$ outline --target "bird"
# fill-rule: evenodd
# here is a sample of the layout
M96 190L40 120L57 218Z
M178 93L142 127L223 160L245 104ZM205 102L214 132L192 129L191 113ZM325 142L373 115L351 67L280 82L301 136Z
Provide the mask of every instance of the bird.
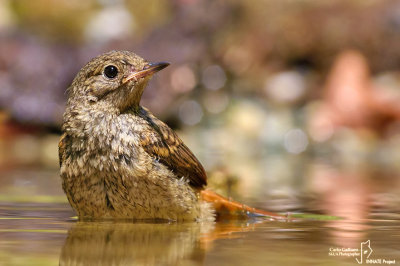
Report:
M151 63L131 51L110 51L92 59L79 71L67 90L68 98L63 118L62 133L59 143L60 174L63 188L70 204L81 220L115 219L189 221L197 221L216 220L216 206L226 210L240 210L240 214L254 212L252 208L229 200L207 189L207 175L202 165L192 152L169 126L157 118L146 108L140 105L141 96L150 78L157 72L167 67L169 63L163 62ZM268 215L271 213L259 211L259 215Z

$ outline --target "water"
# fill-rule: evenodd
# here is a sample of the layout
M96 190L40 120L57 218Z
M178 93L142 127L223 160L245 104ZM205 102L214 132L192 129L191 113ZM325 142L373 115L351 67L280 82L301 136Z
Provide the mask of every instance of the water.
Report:
M358 253L362 242L369 240L372 251L369 259L378 259L400 263L400 216L395 214L375 214L360 223L349 220L320 220L304 219L286 222L276 222L256 220L244 221L228 221L213 223L175 223L91 222L78 222L68 204L50 203L46 204L20 203L7 204L3 202L0 206L0 265L213 265L358 265L356 258L360 259L360 256L351 255L350 249ZM338 248L343 253L338 253Z
M393 262L400 265L400 215L398 209L399 182L396 176L361 177L355 174L363 171L357 171L347 174L336 169L320 167L307 175L309 186L316 189L308 190L307 195L315 195L308 200L293 200L294 205L287 201L273 205L273 201L266 202L259 198L256 203L246 200L247 204L270 209L272 205L278 211L293 206L302 213L301 218L295 218L297 214L291 214L292 219L286 222L258 220L224 221L213 223L164 223L122 222L81 222L77 220L62 191L57 169L47 170L33 168L3 169L0 173L0 266L17 265L228 265L359 265L356 259L361 259L361 246L363 242L363 261L365 265L368 254L370 263L389 265ZM318 216L314 213L324 213L329 215ZM299 192L304 188L300 185Z

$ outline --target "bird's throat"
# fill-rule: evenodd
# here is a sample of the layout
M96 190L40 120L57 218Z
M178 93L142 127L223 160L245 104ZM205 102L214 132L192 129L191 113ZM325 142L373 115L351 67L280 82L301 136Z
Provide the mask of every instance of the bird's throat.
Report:
M148 80L149 79L144 79L144 80L138 83L131 87L127 88L128 92L125 99L121 99L122 104L121 104L120 108L120 112L123 113L129 110L133 109L137 110L139 107L142 95L146 86L147 86Z

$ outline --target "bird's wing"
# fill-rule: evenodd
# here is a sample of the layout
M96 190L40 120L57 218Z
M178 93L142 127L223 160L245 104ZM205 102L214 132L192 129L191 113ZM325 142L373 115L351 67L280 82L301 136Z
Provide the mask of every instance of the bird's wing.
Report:
M139 109L139 116L146 120L152 130L146 131L141 134L141 145L147 153L156 158L160 162L167 166L170 170L174 172L177 177L183 177L188 178L190 185L196 188L201 188L207 184L207 177L204 168L190 150L170 127L154 116L151 112L144 108Z
M61 137L58 145L59 151L58 149L59 153L59 162L61 168L63 160L65 150L67 135L65 132Z

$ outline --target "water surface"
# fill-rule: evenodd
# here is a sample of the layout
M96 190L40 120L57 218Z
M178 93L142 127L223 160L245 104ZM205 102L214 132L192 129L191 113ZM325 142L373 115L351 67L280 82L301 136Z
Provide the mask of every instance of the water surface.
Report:
M81 222L76 219L68 204L50 203L46 204L32 203L1 203L0 208L0 265L181 265L358 265L356 258L361 259L360 256L351 255L350 248L353 252L360 252L361 243L370 240L370 246L373 250L369 258L390 261L400 263L400 216L395 214L374 214L360 223L346 219L336 220L297 219L285 222L256 220L244 221L224 221L213 223L182 223L106 222ZM339 248L343 253L338 253Z

